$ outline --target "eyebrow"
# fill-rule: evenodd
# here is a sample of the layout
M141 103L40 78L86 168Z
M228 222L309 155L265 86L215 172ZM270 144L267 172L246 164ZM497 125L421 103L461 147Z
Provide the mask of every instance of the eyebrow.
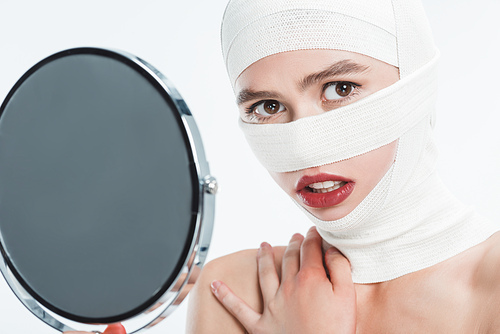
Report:
M299 82L299 86L302 91L306 89L310 86L317 83L329 78L337 76L355 74L359 74L369 70L371 68L368 66L362 65L352 61L353 60L346 59L337 62L329 66L329 67L322 71L308 75Z
M242 90L241 90L237 97L237 104L240 105L252 100L265 99L280 99L281 95L275 92L269 91L254 91L250 89L244 89Z
M356 63L349 59L345 59L334 63L326 68L326 69L316 73L313 73L305 77L298 82L299 88L303 91L312 85L329 78L337 76L362 73L370 69L370 67ZM282 97L278 93L271 91L254 91L250 89L242 89L237 96L237 104L240 105L252 100L267 99L279 99Z

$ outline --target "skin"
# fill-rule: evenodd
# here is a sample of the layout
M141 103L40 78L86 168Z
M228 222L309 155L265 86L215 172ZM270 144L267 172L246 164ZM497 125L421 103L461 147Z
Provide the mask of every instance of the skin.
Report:
M227 286L217 280L212 284L212 289L215 295L223 304L241 323L250 333L353 333L355 329L355 317L356 313L355 293L350 274L350 267L348 262L333 246L324 255L326 269L322 261L321 238L315 228L311 228L305 239L299 233L293 236L283 256L282 267L280 274L275 268L274 253L272 247L266 243L262 244L258 252L258 274L262 295L263 311L257 311L233 294ZM310 319L323 319L327 319L336 324L334 332L330 323L322 321L310 321ZM328 279L326 272L330 275Z
M497 285L500 278L500 237L497 233L485 242L439 264L388 282L373 284L354 284L356 310L355 315L355 333L380 334L401 333L500 333L500 324L498 313L500 306L500 290ZM211 291L211 283L215 280L223 280L226 286L247 305L260 314L266 313L258 275L258 250L246 250L219 258L207 264L190 296L187 327L186 333L208 334L223 333L259 333L246 329L230 310L230 305L223 305L223 299L219 300ZM339 324L333 321L333 315L326 317L310 317L302 321L321 322L332 328L327 333L337 333L339 328L344 330L345 323ZM279 275L284 259L285 247L274 247L275 267ZM315 305L302 304L303 309L308 310ZM303 289L304 295L311 295L310 291ZM232 305L236 309L245 307ZM354 333L348 330L340 333ZM304 333L323 333L313 331Z
M217 259L207 264L191 293L189 309L187 333L207 334L214 333L400 333L500 333L500 322L498 312L500 305L500 234L496 233L486 241L434 266L385 282L373 284L352 284L348 261L335 249L322 253L317 231L311 229L305 239L295 234L287 247L271 247L264 243L259 250L246 250ZM332 50L302 50L273 55L262 59L248 67L236 81L236 94L245 97L240 105L240 115L245 122L282 123L328 111L356 101L398 81L397 69L380 61L354 53ZM397 146L397 141L361 156L324 166L288 173L270 173L285 192L317 217L324 220L339 219L352 211L378 182L393 162ZM300 201L295 192L296 183L300 176L325 172L343 176L356 181L355 190L344 202L330 208L310 208ZM327 77L304 88L303 78L323 70L332 64L344 60L350 60L369 68L364 71ZM326 98L325 85L337 81L353 82L361 86L352 96L333 101ZM267 115L254 106L262 100L278 101ZM324 268L319 268L317 263L324 263ZM290 270L290 262L295 269ZM327 273L333 274L329 280Z

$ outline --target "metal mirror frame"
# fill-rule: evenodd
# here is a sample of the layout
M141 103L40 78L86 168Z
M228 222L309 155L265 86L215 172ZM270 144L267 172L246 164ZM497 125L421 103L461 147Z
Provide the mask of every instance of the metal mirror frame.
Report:
M155 325L172 313L185 297L205 262L210 243L213 227L215 204L215 196L218 187L216 179L210 175L209 166L206 159L201 137L193 116L184 100L167 78L151 65L142 59L124 51L90 47L79 47L58 52L42 60L26 72L16 83L3 102L0 108L0 117L12 95L27 77L46 63L61 57L77 54L91 54L109 57L123 62L138 71L156 87L172 108L176 109L191 149L190 153L198 181L198 205L193 236L190 241L189 250L182 266L173 282L163 294L151 305L144 310L126 319L120 321L129 333L139 333ZM41 303L25 289L14 273L10 266L8 256L3 247L4 243L0 232L0 270L12 291L30 312L49 325L60 331L82 330L100 333L108 323L102 324L92 324L71 320L49 309Z

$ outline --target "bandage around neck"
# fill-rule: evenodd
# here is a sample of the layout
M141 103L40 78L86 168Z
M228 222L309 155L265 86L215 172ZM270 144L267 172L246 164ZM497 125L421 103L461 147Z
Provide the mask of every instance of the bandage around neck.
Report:
M432 126L437 87L437 71L438 53L434 58L420 69L394 84L357 102L316 116L306 117L293 122L281 124L251 124L240 121L240 125L254 154L268 170L276 172L289 172L334 163L364 154L399 139L395 162L374 188L353 211L341 219L330 221L320 220L297 202L299 207L314 224L327 244L337 247L350 260L353 282L358 283L373 283L387 281L428 267L443 261L483 241L498 229L455 199L446 189L435 172L436 151L432 135Z

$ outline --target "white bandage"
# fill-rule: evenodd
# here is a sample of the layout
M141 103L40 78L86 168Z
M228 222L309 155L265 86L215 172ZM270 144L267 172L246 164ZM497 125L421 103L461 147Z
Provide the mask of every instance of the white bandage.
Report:
M288 172L333 163L366 153L398 139L398 149L394 163L376 186L353 211L337 221L322 221L298 205L315 224L326 242L338 248L350 261L354 283L372 283L390 280L441 262L483 241L498 230L497 226L482 218L454 198L443 185L435 171L436 151L432 135L436 89L436 65L438 56L420 0L366 0L348 1L326 0L231 0L226 11L222 27L223 52L232 85L247 67L262 58L281 52L309 49L331 49L355 52L370 56L399 68L400 80L395 84L354 103L316 116L302 118L287 124L247 124L240 120L240 124L254 153L268 170L276 172Z
M240 119L240 125L253 152L266 169L277 172L294 171L340 161L363 154L392 142L411 129L426 116L431 116L436 99L437 85L437 66L438 54L429 63L409 76L382 90L352 104L318 115L299 119L291 123L273 124L253 124L245 123Z

